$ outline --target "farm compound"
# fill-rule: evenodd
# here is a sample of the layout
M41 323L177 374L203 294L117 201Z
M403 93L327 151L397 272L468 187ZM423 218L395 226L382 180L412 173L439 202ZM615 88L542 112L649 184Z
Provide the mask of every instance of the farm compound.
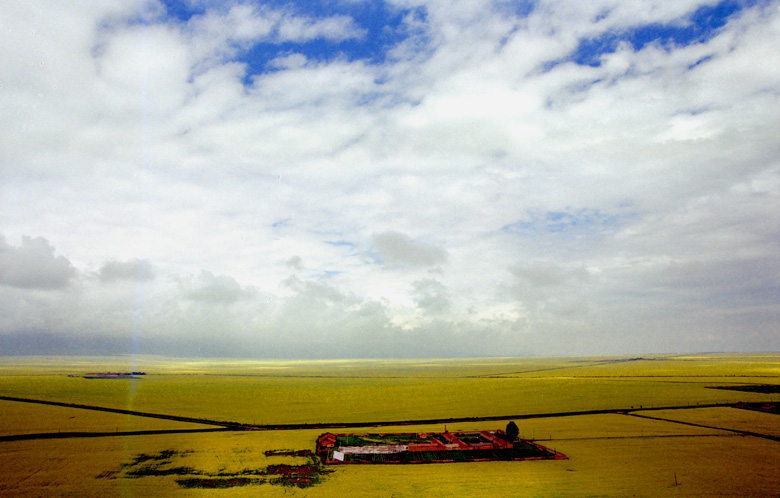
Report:
M324 433L317 439L316 453L325 464L357 463L440 463L462 461L561 459L566 459L565 455L526 440L518 439L510 441L502 430L492 431L425 433L378 434L357 435Z

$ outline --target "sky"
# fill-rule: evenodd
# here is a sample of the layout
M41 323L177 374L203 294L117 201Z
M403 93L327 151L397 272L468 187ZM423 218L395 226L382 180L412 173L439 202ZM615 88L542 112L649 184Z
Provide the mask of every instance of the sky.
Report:
M780 351L780 0L528 0L313 0L309 1L119 0L4 0L0 12L0 354L147 354L276 358L445 357Z

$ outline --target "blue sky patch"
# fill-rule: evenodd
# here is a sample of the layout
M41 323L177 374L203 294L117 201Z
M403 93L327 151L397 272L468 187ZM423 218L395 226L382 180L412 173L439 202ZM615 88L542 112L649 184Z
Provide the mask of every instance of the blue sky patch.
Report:
M513 0L498 4L496 7L497 11L522 18L526 18L533 12L537 2L533 0Z
M707 62L712 59L712 58L711 54L707 56L703 57L688 66L689 70L693 69L698 66Z
M285 219L279 220L271 224L272 228L279 228L281 229L289 227L291 225L291 221L290 217Z
M601 66L601 56L605 54L614 53L621 43L628 43L635 50L640 50L650 44L657 44L664 47L683 46L705 42L715 36L720 28L724 26L729 20L733 16L746 8L750 4L733 0L725 0L713 6L703 6L679 21L667 24L651 24L639 26L619 32L607 32L596 38L582 39L574 53L564 60L549 63L546 69L550 69L559 63L571 61L581 65L596 67Z
M248 64L248 74L253 76L277 70L268 63L274 59L295 53L302 54L310 61L327 62L339 59L349 61L362 60L374 65L386 62L388 51L405 39L408 35L403 28L403 20L406 15L411 14L422 19L426 18L425 10L398 10L388 6L383 2L370 2L352 5L346 3L347 8L336 11L326 9L304 10L296 13L317 18L338 15L345 15L351 17L358 28L365 31L365 36L359 39L350 39L337 41L321 38L303 42L285 42L279 43L269 42L259 43L239 56L236 60Z
M612 231L627 216L618 214L607 214L597 210L581 209L577 210L539 212L529 212L525 219L502 227L502 231L519 235L530 236L537 236L546 234L587 232L594 231L598 233L604 233Z
M304 55L309 61L326 62L337 60L355 61L361 60L371 64L379 64L385 62L391 49L410 36L404 25L404 17L411 16L418 22L427 22L427 12L424 7L402 9L383 1L349 2L335 2L331 0L317 0L293 2L282 0L270 0L262 2L245 2L315 21L334 16L345 16L352 19L356 27L364 32L365 36L356 39L336 40L321 38L300 42L265 40L248 48L242 46L234 60L247 64L248 68L244 83L250 84L253 76L279 70L269 63L275 59L296 53ZM167 10L168 19L187 23L193 16L204 14L204 9L189 7L188 3L172 0L163 0ZM230 3L219 7L226 10L230 8Z
M334 241L325 241L325 243L333 246L340 247L346 246L351 248L355 247L355 244L351 242L343 240L336 240Z
M204 9L185 4L185 2L173 0L161 0L161 3L165 6L167 15L169 19L175 19L179 21L185 22L195 15L199 15L204 13Z

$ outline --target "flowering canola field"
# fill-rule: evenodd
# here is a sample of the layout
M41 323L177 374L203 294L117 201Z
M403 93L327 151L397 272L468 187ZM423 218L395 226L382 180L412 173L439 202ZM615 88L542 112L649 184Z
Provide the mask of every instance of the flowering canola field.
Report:
M743 435L742 430L777 436L780 415L696 406L739 401L776 401L778 395L709 389L714 386L746 384L780 384L780 355L655 356L642 358L528 358L441 360L264 361L145 358L5 358L0 361L0 395L249 424L267 424L400 421L439 418L497 417L613 409L631 412L515 419L522 436L566 454L569 460L553 461L323 467L306 454L322 430L198 432L214 426L56 406L0 400L0 496L216 496L443 496L780 496L776 469L780 467L780 441ZM144 379L89 380L78 377L86 372L146 370ZM504 429L508 420L448 422L449 431ZM98 436L12 440L3 437L80 431L102 433ZM443 431L443 424L382 426L382 432ZM348 429L356 433L377 433L376 426ZM686 409L654 410L675 405Z

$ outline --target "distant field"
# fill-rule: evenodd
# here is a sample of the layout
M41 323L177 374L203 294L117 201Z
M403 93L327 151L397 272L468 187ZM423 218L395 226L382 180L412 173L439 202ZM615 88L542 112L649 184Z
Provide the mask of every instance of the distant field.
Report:
M763 401L766 395L704 388L725 383L765 383L768 376L780 377L776 356L720 356L699 358L691 357L622 362L611 359L538 359L391 361L251 362L142 358L131 364L129 358L61 362L39 359L31 366L6 358L0 365L0 395L27 397L228 421L263 424L317 422L349 422L456 417L513 415L531 413L742 401ZM142 369L149 374L140 380L90 380L66 376L93 371ZM718 376L717 363L722 362L722 371Z
M749 431L776 436L780 439L780 415L747 410L740 410L732 408L703 408L688 410L662 410L651 412L638 412L654 417L693 423L734 430Z
M204 425L157 419L100 412L86 410L0 400L0 437L16 434L51 433L84 431L99 432L119 432L157 430L192 430L203 429Z
M162 358L0 358L0 395L21 397L252 424L381 421L555 413L603 409L626 409L653 419L617 414L516 419L522 436L567 454L567 461L509 462L341 467L314 477L312 485L303 489L286 480L312 472L309 457L266 455L266 451L313 450L319 430L232 432L138 435L0 442L0 496L246 496L249 492L266 496L533 496L779 496L780 488L775 469L780 468L780 442L732 432L738 430L778 436L779 416L729 408L695 408L704 404L743 401L777 401L777 394L707 389L723 385L780 384L780 354L757 355L709 355L644 358L565 358L301 362L287 361L181 360ZM198 429L210 426L69 408L0 401L0 436L77 431L102 432ZM67 375L106 371L144 370L149 374L140 380L87 380ZM504 429L507 421L451 422L446 429L455 431ZM438 425L383 427L382 432L443 431ZM375 427L349 429L356 433L378 432ZM691 409L647 410L665 406L683 406Z

